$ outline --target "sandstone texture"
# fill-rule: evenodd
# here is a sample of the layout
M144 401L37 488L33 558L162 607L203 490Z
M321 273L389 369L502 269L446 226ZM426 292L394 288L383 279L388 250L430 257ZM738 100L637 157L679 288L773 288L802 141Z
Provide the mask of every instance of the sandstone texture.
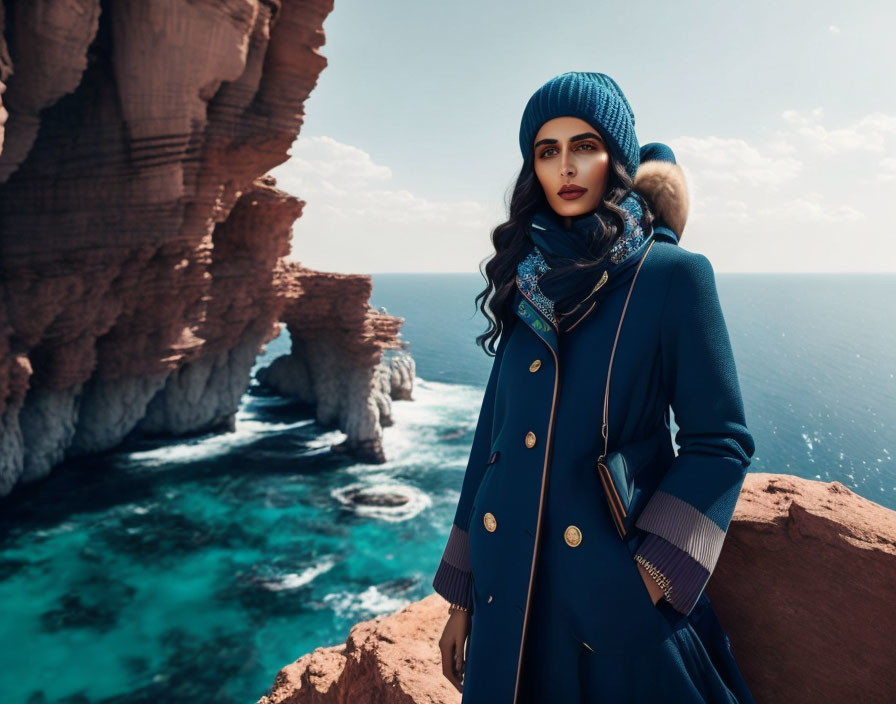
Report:
M372 462L385 462L382 446L382 428L392 424L391 403L392 399L410 399L415 373L414 359L406 352L406 342L398 336L403 319L376 311L368 303L372 288L371 277L311 271L297 266L290 269L291 279L300 285L304 293L289 303L280 316L287 326L292 343L291 354L279 358L258 373L257 378L265 386L282 395L294 396L316 407L318 423L341 428L349 437L333 449ZM383 359L383 350L390 350L387 358Z
M283 162L303 123L304 104L327 61L317 50L324 42L322 23L333 7L332 0L0 0L0 291L0 495L43 476L66 458L111 449L133 434L172 436L230 428L258 353L285 321L294 335L293 372L280 375L318 409L319 419L337 425L349 435L343 449L382 459L380 422L389 423L389 400L408 395L413 366L398 337L402 319L380 314L369 305L370 277L318 274L288 259L292 224L301 214L305 201L277 189L267 171ZM395 350L394 358L381 359L382 350Z
M838 482L824 483L782 474L752 473L747 476L722 554L706 590L731 641L733 652L757 702L764 704L815 704L819 702L886 704L896 701L896 652L892 640L896 619L896 513L856 494ZM270 691L257 704L428 704L433 703L458 704L462 696L442 677L438 642L447 617L447 603L435 593L398 611L353 626L344 645L318 648L280 670Z

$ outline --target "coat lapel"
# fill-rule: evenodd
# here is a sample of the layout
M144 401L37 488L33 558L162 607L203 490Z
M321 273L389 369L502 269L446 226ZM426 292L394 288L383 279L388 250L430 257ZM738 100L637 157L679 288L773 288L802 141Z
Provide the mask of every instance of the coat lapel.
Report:
M555 317L553 301L538 288L538 279L550 268L538 247L533 245L528 254L519 263L517 267L516 283L517 289L514 306L516 314L558 355L558 337L559 331Z
M556 326L548 320L540 310L518 289L515 295L515 311L518 317L536 333L554 352L558 355L558 332Z

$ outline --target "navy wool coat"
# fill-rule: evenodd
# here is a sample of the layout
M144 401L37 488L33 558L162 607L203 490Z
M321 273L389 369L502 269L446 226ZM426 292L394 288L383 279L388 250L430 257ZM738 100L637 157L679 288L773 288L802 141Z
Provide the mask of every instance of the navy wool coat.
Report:
M732 350L718 295L713 268L706 256L681 248L675 233L660 223L633 255L607 268L608 278L588 299L569 328L562 330L538 301L537 283L518 275L513 322L501 335L483 399L454 520L433 586L446 600L468 606L473 616L466 656L463 702L524 702L525 664L536 652L552 681L553 702L590 691L608 701L654 701L649 692L623 699L608 683L629 665L649 668L642 681L662 671L664 664L648 660L690 616L715 566L755 446L747 428ZM623 487L634 497L637 517L624 539L617 532L595 464L605 445L601 430L608 361L632 275L651 242L630 298L613 361L609 399L608 446L625 457ZM639 554L671 583L658 605L652 602L634 558ZM704 698L686 693L670 669L668 701L702 701L714 697L701 689ZM530 266L541 254L534 245L519 267ZM594 683L582 668L582 657L594 663ZM674 449L669 412L670 406L678 426ZM621 688L633 687L638 674L632 669ZM714 701L737 701L721 695Z

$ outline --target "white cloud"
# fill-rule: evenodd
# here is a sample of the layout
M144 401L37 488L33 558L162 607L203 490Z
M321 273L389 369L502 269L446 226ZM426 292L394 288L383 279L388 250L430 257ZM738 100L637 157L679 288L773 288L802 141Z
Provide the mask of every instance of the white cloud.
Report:
M879 157L879 152L896 153L896 117L878 112L867 115L844 127L831 128L822 123L823 110L816 108L807 113L787 109L781 113L783 124L765 144L752 144L740 138L703 137L683 137L669 141L688 177L696 218L744 218L749 212L789 216L798 221L806 219L831 222L861 219L868 216L855 203L861 200L858 187L896 180L896 156Z
M328 137L306 138L299 137L293 144L290 150L289 170L284 170L281 177L294 183L300 181L303 187L336 188L333 184L339 182L344 189L354 189L362 185L366 186L372 183L388 183L392 178L392 171L387 167L374 164L368 154L353 146L341 143Z
M688 248L705 252L723 270L835 271L896 270L896 245L888 229L875 223L888 223L892 184L896 179L896 116L875 111L844 125L830 125L820 107L807 111L785 110L780 113L781 121L765 140L754 141L733 137L683 137L669 141L688 179L692 205L682 243ZM861 237L862 248L844 248L843 236ZM877 253L872 261L862 254L872 248Z
M799 197L758 207L755 212L755 216L773 216L799 222L830 222L857 221L865 219L865 214L848 203L836 205L829 203L819 192L811 192Z
M760 149L739 138L712 137L682 137L670 143L676 154L676 159L688 165L689 169L698 173L704 184L722 184L775 187L793 180L803 167L801 161L787 154L786 150L780 143L773 148Z
M839 26L835 25L830 25L829 28L829 32L832 34L839 34L841 30L840 30Z
M295 223L292 257L311 267L330 271L357 272L386 271L475 271L481 259L491 253L490 232L501 218L503 207L498 199L493 203L464 200L455 201L426 198L395 185L392 169L373 161L367 152L328 137L300 137L292 144L290 160L270 172L277 180L277 187L306 201L302 217Z
M888 148L892 149L893 142L896 135L896 115L888 115L878 112L872 113L845 127L830 129L821 124L822 108L816 108L808 115L804 115L794 110L785 110L782 114L791 138L800 137L808 148L820 155L829 156L846 152L861 151L881 152Z
M888 182L896 180L896 157L887 157L883 159L879 163L880 170L877 176L878 180L882 182Z
M809 111L785 110L765 141L753 141L733 136L684 136L669 141L688 180L691 206L683 245L709 255L718 270L896 270L896 245L886 228L873 225L889 221L889 190L896 178L896 117L875 111L846 125L828 124L820 107ZM407 188L389 166L376 163L366 151L328 137L300 138L293 144L291 160L271 171L282 189L308 201L302 217L294 225L293 258L320 270L350 272L407 271L474 271L491 252L490 231L505 218L503 195L496 188L493 200L453 200L428 197ZM844 249L843 234L862 237L862 249ZM872 262L860 254L871 246L877 253Z

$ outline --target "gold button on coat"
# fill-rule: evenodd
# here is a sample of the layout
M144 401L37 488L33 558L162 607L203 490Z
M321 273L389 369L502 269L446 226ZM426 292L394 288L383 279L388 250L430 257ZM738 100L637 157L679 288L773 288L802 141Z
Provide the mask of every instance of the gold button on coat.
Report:
M490 532L494 532L496 529L496 520L494 515L490 512L486 512L483 517L484 527Z
M525 443L528 448L532 448L536 443L536 439L535 434L530 430L525 437Z
M540 369L542 363L540 359L536 359L530 364L529 369L530 372L535 372L539 369Z
M564 534L564 538L567 544L572 547L576 547L582 542L582 534L580 529L574 525L569 525Z

